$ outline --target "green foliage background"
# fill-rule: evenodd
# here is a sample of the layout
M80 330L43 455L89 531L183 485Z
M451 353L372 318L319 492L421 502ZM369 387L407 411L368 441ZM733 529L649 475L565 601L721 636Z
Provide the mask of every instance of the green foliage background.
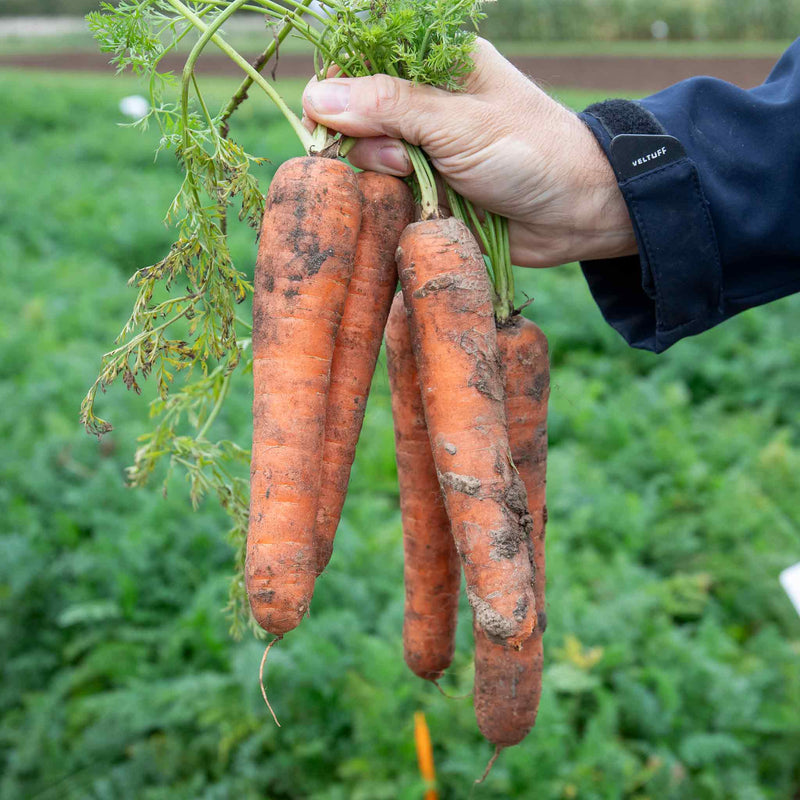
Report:
M403 800L422 797L412 742L413 711L425 710L432 730L443 798L465 798L491 751L476 731L470 700L448 700L410 674L402 662L401 542L385 364L379 368L333 562L319 583L310 618L271 652L267 686L284 728L275 729L261 701L256 678L262 643L230 641L223 612L232 565L224 516L210 503L194 515L182 480L174 479L167 495L121 487L138 436L147 426L145 401L116 387L101 408L118 427L100 446L78 428L78 403L133 299L124 281L135 268L161 258L172 237L159 223L180 174L168 155L153 163L154 136L119 126L118 100L137 86L128 78L0 73L4 112L0 135L0 625L0 799L295 800ZM791 800L800 785L800 622L777 584L777 573L800 558L800 296L752 311L659 357L631 350L603 323L576 268L520 273L522 288L536 298L529 312L550 337L553 366L551 429L547 666L539 724L523 745L506 752L476 797L602 800ZM233 134L278 162L294 153L286 126L258 100L243 109ZM250 386L239 380L218 432L248 442ZM453 694L470 690L470 626L461 626L456 664L446 682ZM245 268L253 261L252 231L234 232L234 256ZM595 98L564 94L576 106Z

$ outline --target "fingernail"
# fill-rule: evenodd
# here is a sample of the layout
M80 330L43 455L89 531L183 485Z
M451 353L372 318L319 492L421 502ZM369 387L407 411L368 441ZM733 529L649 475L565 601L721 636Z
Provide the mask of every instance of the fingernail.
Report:
M400 144L392 144L381 147L378 151L377 156L380 164L387 169L403 174L407 174L410 170L410 165L408 156L404 146Z
M330 80L311 84L306 91L306 99L316 112L322 114L329 115L342 113L347 110L350 98L350 88L347 84Z

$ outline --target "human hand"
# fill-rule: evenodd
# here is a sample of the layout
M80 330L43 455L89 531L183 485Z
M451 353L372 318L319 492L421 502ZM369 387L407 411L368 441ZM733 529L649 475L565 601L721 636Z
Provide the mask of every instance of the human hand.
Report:
M575 114L557 103L507 61L490 43L479 38L474 55L475 68L467 80L464 93L454 93L381 75L352 79L336 78L308 83L302 100L307 117L343 134L360 138L348 156L356 167L403 176L413 171L401 139L423 148L447 183L477 206L510 218L511 260L520 266L547 267L578 260L616 257L637 253L631 221L610 164L591 132Z

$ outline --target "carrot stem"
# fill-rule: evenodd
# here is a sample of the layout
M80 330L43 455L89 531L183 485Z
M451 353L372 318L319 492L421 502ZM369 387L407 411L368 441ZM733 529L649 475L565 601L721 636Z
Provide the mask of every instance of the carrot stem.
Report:
M326 24L328 20L313 8L309 8L311 0L283 0L286 4L296 9L290 13L294 16L298 11L303 15L307 14L322 24ZM287 9L283 6L270 0L251 0L263 7L280 14L285 14Z
M183 115L184 129L188 129L189 99L189 89L193 79L195 66L200 55L207 44L226 21L240 8L246 4L247 0L236 0L220 12L208 26L198 19L199 24L206 28L191 50L184 65L182 76L181 104Z
M210 31L207 41L211 41L247 74L267 95L275 104L290 124L298 137L305 151L309 152L313 144L313 139L311 134L303 125L300 119L289 107L280 95L247 60L232 47L217 33ZM192 10L179 0L166 0L170 5L195 27L205 35L210 29Z
M214 124L206 103L200 91L196 75L192 72L191 79L191 83L194 88L196 96L210 129L217 140L219 139L219 134Z
M242 5L239 10L262 14L264 14L264 9L265 8L253 5ZM205 5L214 8L218 8L222 7L227 8L228 4L222 0L204 0Z
M507 271L508 289L508 298L510 306L513 309L516 288L512 262L511 263L509 226L509 222L507 218L501 216L502 228L503 260L504 267Z
M271 43L255 61L252 67L259 73L269 61L294 27L293 22L287 20L280 29ZM246 99L249 90L254 82L252 77L248 75L242 82L223 112L221 118L221 129L225 132L227 122L241 103ZM297 6L305 9L313 0L302 0Z
M435 218L439 215L438 206L438 194L432 169L423 151L418 147L404 142L412 164L420 190L421 210L421 216L423 220Z
M506 322L513 313L515 289L513 270L510 259L510 247L508 227L508 220L501 216L493 214L486 217L493 228L496 246L494 253L493 263L496 279L496 291L498 302L495 311L498 322Z
M358 140L354 137L342 137L341 144L339 150L340 155L344 158L346 158L352 150Z
M202 428L198 433L196 438L200 439L204 438L218 416L227 397L229 392L231 380L231 375L227 375L224 379L218 396L215 404L204 424Z
M313 141L312 147L309 151L310 154L316 154L321 153L333 144L333 138L326 126L317 124L312 135Z
M485 219L485 224L492 238L493 246L491 257L495 281L495 315L499 322L505 321L509 315L507 311L508 301L508 288L507 271L503 262L503 249L501 241L501 225L498 225L500 218L487 211ZM513 302L509 305L513 306Z

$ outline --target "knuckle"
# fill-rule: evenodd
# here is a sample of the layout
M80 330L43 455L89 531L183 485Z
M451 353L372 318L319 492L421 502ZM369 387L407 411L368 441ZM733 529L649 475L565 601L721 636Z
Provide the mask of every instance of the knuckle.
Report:
M489 56L498 52L495 46L491 42L486 39L478 36L475 41L474 52L478 57L485 56Z
M376 75L371 78L372 84L372 102L375 111L382 116L393 115L401 104L403 91L401 91L399 82L395 79L385 75Z

